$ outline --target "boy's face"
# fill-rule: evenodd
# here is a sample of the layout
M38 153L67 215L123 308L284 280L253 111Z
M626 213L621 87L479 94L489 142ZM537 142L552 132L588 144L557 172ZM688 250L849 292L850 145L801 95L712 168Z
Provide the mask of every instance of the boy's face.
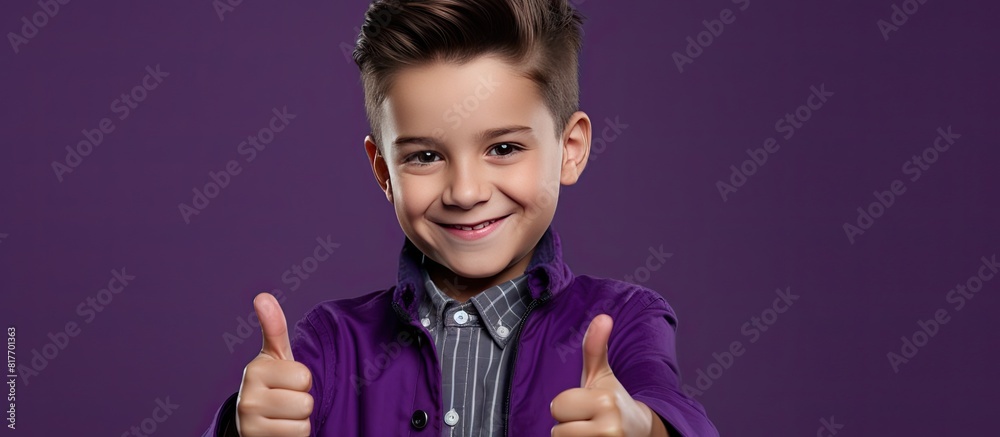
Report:
M378 183L394 207L403 232L428 257L463 278L481 278L472 282L487 288L523 274L536 245L554 216L560 185L575 184L588 159L591 134L590 119L582 112L575 113L557 138L552 117L534 83L493 57L480 57L462 66L441 62L399 71L383 107L383 157L370 136L364 143ZM455 230L454 224L474 226L493 219L497 221L479 230Z

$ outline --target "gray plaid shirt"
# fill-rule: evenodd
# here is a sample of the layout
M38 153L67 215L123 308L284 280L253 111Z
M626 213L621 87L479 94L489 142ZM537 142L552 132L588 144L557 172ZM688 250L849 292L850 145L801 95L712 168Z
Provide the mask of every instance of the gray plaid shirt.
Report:
M421 302L419 313L421 322L433 336L442 372L442 393L444 417L443 436L450 437L483 436L502 436L505 418L502 411L506 400L506 383L511 366L512 348L507 348L508 341L515 337L516 331L531 299L527 286L527 274L485 290L462 304L447 296L434 284L426 270L421 267L427 298Z

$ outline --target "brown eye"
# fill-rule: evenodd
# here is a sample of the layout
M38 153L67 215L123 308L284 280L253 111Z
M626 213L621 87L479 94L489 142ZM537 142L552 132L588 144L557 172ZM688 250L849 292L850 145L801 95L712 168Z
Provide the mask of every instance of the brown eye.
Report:
M426 151L417 153L418 161L423 163L432 162L435 155L433 152ZM426 158L427 160L424 159Z
M513 154L522 150L520 147L512 143L501 143L494 146L491 150L497 152L496 156L505 156Z
M432 160L438 155L436 153L428 150L412 153L404 159L404 163L412 163L419 166L424 165L429 165L436 161Z

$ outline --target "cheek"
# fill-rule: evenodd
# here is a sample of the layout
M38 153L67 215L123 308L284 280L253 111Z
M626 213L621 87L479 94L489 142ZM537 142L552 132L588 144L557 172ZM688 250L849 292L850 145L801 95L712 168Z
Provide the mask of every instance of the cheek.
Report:
M430 206L436 199L440 193L440 189L435 181L428 177L415 177L411 175L407 175L398 178L399 182L399 186L394 188L396 199L397 208L407 216L412 217L421 216Z
M551 166L538 164L522 166L519 170L517 176L507 179L506 191L514 200L527 208L534 209L542 208L549 203L549 198L553 196L558 187L559 181L559 172L552 170Z

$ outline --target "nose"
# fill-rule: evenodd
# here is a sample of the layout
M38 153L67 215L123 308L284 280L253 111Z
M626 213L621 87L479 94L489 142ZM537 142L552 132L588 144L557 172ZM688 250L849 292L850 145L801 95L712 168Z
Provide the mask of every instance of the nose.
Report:
M474 165L456 164L451 166L448 176L449 179L441 201L446 205L456 206L467 210L473 208L476 204L488 201L492 193L491 186L482 169L477 169Z

